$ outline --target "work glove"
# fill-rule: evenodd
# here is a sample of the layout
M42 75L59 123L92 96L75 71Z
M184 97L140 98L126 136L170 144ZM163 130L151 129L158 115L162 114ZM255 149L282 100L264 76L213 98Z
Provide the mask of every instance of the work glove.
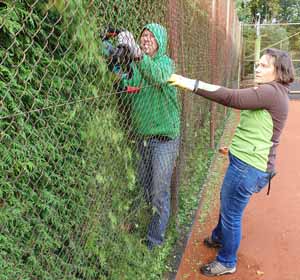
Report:
M117 35L117 39L118 45L125 46L127 46L133 57L135 59L141 58L142 54L142 52L138 44L136 43L134 38L131 32L127 31L122 31Z
M183 77L183 76L175 74L172 74L170 78L168 79L168 83L173 86L175 86L192 91L194 90L196 80Z
M216 91L221 87L216 85L206 83L199 80L191 79L176 74L172 74L170 78L169 78L167 82L171 85L179 87L185 89L195 92L199 89L207 91L212 91L210 92Z

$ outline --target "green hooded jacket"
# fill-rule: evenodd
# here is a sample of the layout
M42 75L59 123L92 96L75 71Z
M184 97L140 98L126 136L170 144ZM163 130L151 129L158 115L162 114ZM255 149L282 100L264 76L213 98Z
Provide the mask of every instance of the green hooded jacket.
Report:
M167 33L165 28L160 25L155 23L151 23L144 26L143 30L146 29L152 32L158 44L158 50L154 57L149 56L144 54L142 60L132 64L133 74L131 79L122 81L122 86L133 86L141 88L139 93L131 94L124 94L124 101L130 106L132 123L135 133L144 136L167 136L173 139L179 136L180 132L180 110L178 101L176 88L166 83L168 79L175 70L174 63L166 53L167 47Z

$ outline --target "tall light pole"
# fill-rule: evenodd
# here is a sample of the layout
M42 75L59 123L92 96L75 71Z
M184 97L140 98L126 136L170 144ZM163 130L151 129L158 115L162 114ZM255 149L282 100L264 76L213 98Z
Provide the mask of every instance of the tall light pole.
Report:
M255 77L255 72L256 64L259 60L260 56L261 45L261 41L260 24L261 17L260 13L257 13L256 15L257 17L255 26L256 28L255 48L254 61L254 75Z

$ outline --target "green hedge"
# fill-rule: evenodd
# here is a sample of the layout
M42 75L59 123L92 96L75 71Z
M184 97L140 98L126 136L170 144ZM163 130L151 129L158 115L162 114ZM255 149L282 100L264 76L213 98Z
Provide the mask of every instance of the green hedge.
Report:
M137 38L143 25L154 21L166 25L167 1L111 0L101 0L87 1L83 0L15 1L0 1L0 158L0 280L26 279L98 279L105 280L136 279L162 279L164 272L171 268L166 264L177 235L172 222L165 246L151 253L141 244L146 232L149 213L136 182L136 155L133 141L128 135L125 117L126 112L122 112L114 85L114 78L109 72L105 61L99 35L109 24L129 29ZM182 160L179 221L181 226L189 223L197 203L199 182L203 182L213 150L209 148L209 102L190 96L185 108L188 112L185 121L184 150L186 161ZM209 19L207 13L195 8L194 2L184 6L178 1L177 6L183 8L178 24L181 34L175 44L180 45L178 69L184 64L188 73L195 75L200 73L207 81L211 73L209 63ZM202 35L196 41L194 34L200 30ZM223 115L221 111L219 127L222 128Z
M113 86L113 80L102 57L99 33L110 21L125 27L133 27L135 34L147 19L122 16L119 12L122 8L131 13L135 8L135 1L105 1L95 1L90 8L88 2L76 0L65 6L64 1L55 1L55 7L46 1L5 1L0 3L1 26L0 35L0 90L1 100L0 121L1 137L0 154L1 158L0 169L0 279L145 279L151 269L145 259L150 258L140 242L144 228L142 223L134 234L129 234L123 224L132 221L134 215L143 215L142 210L137 214L130 210L134 201L140 196L135 180L134 152L122 128Z

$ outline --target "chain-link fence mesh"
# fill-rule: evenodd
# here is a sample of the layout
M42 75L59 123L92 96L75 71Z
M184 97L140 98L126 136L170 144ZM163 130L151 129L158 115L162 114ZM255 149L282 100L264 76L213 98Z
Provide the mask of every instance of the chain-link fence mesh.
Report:
M299 83L300 69L300 51L299 47L300 41L300 23L274 24L262 24L259 26L253 24L249 25L245 24L243 27L244 48L243 56L242 78L245 80L253 81L253 77L255 60L255 52L259 51L259 50L255 49L255 45L260 45L260 52L261 55L265 49L270 48L275 48L283 50L288 52L292 59L295 68L296 74L296 82ZM298 85L298 92L300 89Z
M155 262L141 241L146 237L152 214L163 213L159 202L148 205L145 190L155 184L169 186L172 175L172 210L177 216L178 198L187 207L184 195L189 192L191 184L200 184L206 173L213 150L220 135L227 113L223 107L187 92L181 93L166 83L166 77L171 74L173 64L163 53L166 38L158 26L148 26L158 45L156 60L152 53L148 37L143 45L141 33L145 24L155 22L166 27L169 37L167 52L175 62L176 73L227 86L237 86L241 35L233 1L160 1L109 1L58 0L46 1L0 1L0 141L1 168L0 187L0 279L161 279L161 272L153 273ZM117 34L125 30L129 30L146 55L140 56L132 51ZM149 191L149 202L157 196ZM174 173L173 167L177 156Z

